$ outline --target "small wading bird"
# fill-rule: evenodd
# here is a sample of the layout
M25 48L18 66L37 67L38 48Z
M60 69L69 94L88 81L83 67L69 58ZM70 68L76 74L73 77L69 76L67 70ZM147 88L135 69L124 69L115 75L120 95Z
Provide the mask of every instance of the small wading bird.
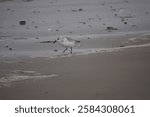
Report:
M61 37L59 37L52 43L56 43L57 42L64 47L65 47L65 51L64 49L63 53L67 50L68 50L69 47L71 50L71 55L72 53L72 49L75 44L79 43L81 42L77 40L73 40L72 38L60 36Z

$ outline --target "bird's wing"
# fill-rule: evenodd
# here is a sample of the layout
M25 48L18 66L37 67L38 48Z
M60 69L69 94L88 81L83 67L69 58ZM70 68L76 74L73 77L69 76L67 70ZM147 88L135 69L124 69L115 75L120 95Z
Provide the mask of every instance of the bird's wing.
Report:
M75 43L80 43L80 41L72 39L73 38L67 37L66 37L68 41L71 41L69 42L75 41Z
M68 37L66 37L68 41L71 41L69 42L74 41L72 38Z

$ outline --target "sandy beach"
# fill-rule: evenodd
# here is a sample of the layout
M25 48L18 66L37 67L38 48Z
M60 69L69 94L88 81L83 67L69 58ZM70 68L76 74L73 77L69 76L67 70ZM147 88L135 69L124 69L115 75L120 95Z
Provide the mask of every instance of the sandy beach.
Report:
M150 65L150 47L142 47L144 48L127 49L120 52L106 53L86 55L71 57L61 58L46 60L42 58L38 58L19 62L15 63L1 63L0 69L3 68L3 72L11 75L17 73L7 73L10 72L14 72L19 69L18 76L25 76L28 74L22 71L35 71L41 75L41 78L36 78L20 81L10 82L4 87L0 87L0 99L150 99L150 95L149 93L150 87L149 85L150 81L149 76L150 78L150 71L149 73ZM51 75L56 74L52 76L54 77L42 78L43 75Z
M65 100L101 100L105 99L116 100L145 100L150 99L150 48L150 7L149 9L150 1L148 0L69 0L4 0L0 0L0 100L24 100L28 99ZM62 52L65 48L58 43L52 43L60 36L68 37L81 42L73 47L73 52L71 55L69 50L63 53Z

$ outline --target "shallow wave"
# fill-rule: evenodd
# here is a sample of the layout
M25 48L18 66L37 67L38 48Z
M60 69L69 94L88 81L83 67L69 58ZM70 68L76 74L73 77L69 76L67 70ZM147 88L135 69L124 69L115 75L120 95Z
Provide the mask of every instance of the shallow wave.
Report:
M12 83L16 81L28 80L35 79L37 80L38 79L51 78L59 76L57 74L43 75L39 73L38 73L35 71L20 71L16 70L18 71L14 71L14 73L9 74L1 78L0 79L0 87L6 86L7 87L11 86ZM20 74L23 73L25 74Z
M129 45L124 47L120 47L108 48L102 48L88 49L82 50L78 52L71 54L59 54L51 55L48 57L49 59L56 58L70 57L80 55L86 55L96 53L103 53L114 52L121 51L125 49L138 48L142 47L146 47L150 46L150 43L145 43L147 44L135 45Z

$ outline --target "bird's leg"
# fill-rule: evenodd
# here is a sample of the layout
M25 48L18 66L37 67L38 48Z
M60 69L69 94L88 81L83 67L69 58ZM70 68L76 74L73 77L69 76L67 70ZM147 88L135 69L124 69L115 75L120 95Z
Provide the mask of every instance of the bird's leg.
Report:
M71 55L72 53L72 47L70 48L71 50Z
M66 49L62 52L64 53L68 48L64 48Z

